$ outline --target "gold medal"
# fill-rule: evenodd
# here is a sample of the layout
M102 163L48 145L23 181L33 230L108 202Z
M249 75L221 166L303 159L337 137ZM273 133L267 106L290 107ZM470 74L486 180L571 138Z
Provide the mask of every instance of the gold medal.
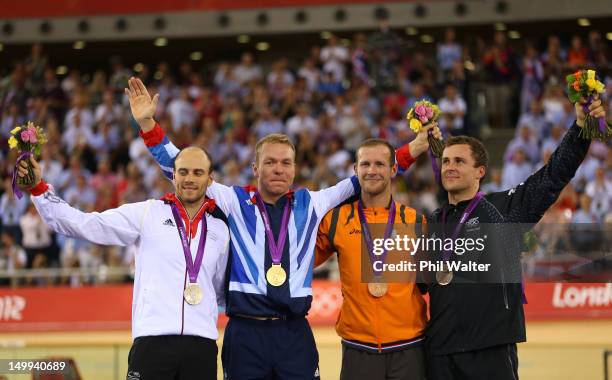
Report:
M184 291L184 298L187 303L191 305L196 305L200 303L203 297L203 295L200 287L199 284L195 283L189 283L186 287Z
M281 264L273 264L266 273L266 279L269 284L276 287L280 286L284 284L287 278L285 270L282 268Z
M453 272L448 270L441 270L436 272L436 279L438 283L439 284L443 286L447 285L452 281L453 277Z
M388 284L386 283L368 283L368 290L370 294L374 297L379 298L383 296L387 293L388 289Z

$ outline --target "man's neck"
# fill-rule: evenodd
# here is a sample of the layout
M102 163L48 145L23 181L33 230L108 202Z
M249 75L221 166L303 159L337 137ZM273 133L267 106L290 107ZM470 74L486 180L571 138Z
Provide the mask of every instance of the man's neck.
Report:
M279 195L275 194L270 194L264 191L258 190L259 193L264 203L275 205L278 200L283 196L287 194L285 193Z
M365 208L378 207L389 207L391 199L391 195L390 190L388 190L378 194L373 194L362 192L361 199Z
M196 215L206 200L206 197L202 197L199 201L191 202L186 202L182 200L177 196L181 204L185 210L189 219L192 220Z
M448 192L448 200L449 204L453 205L457 205L460 202L473 199L476 195L478 191L478 186L458 192Z

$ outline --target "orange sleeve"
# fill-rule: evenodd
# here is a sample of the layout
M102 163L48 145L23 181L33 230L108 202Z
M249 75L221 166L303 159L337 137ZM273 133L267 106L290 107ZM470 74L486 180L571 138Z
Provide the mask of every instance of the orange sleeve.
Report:
M330 210L325 216L320 225L318 230L317 237L315 255L315 262L314 266L317 267L319 266L329 259L334 253L331 243L329 240L329 231L331 220L331 215L333 210Z

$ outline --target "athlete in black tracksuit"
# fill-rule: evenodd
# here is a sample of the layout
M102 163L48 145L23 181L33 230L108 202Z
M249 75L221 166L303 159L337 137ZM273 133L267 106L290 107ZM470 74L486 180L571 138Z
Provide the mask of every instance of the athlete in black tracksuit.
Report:
M426 332L427 380L468 379L497 380L518 379L518 363L516 343L526 341L525 322L523 307L520 262L522 236L525 231L518 223L533 225L538 222L544 213L557 199L563 188L569 183L588 151L590 141L579 137L580 128L574 123L547 164L514 189L486 195L470 215L469 219L476 218L482 229L464 225L460 237L482 237L488 233L496 237L487 236L485 252L479 255L479 261L493 263L493 271L487 275L497 277L492 282L490 278L475 284L465 284L478 279L456 277L449 285L443 286L438 284L428 275L431 318ZM433 232L440 233L441 224L443 211L447 211L445 231L450 235L470 200L453 205L446 204L431 215L429 222ZM461 256L453 256L452 260L465 260L469 258L468 253Z

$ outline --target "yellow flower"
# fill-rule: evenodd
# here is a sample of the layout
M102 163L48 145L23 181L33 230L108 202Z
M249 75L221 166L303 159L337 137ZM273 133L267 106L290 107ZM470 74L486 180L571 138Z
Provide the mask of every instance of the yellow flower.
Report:
M413 114L413 109L411 108L408 113L407 115L407 119L410 120L412 118Z
M19 131L20 131L21 128L22 127L18 126L16 127L9 132L13 135L17 133Z
M18 140L13 136L11 136L8 141L9 147L12 149L16 148L18 144Z
M422 127L422 123L417 119L413 119L410 119L410 129L414 131L415 133L419 133Z
M597 81L594 79L590 78L586 80L586 82L587 86L591 89L595 89L597 84Z
M594 70L587 70L587 78L590 79L595 79L595 74L596 74Z
M597 82L595 88L595 90L599 93L603 93L605 90L605 86L602 82L598 81Z

